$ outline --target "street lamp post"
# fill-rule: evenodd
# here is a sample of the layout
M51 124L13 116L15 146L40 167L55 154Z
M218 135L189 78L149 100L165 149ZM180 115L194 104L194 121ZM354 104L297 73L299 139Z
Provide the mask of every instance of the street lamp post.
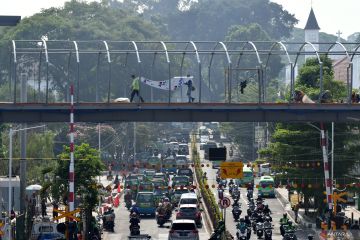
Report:
M13 159L12 150L13 138L13 134L17 132L22 131L39 128L45 127L45 125L43 125L39 126L32 127L17 129L13 130L12 127L13 126L10 126L9 135L9 183L8 181L9 194L8 215L9 219L10 219L12 207L12 157ZM9 240L11 240L11 221L9 221Z

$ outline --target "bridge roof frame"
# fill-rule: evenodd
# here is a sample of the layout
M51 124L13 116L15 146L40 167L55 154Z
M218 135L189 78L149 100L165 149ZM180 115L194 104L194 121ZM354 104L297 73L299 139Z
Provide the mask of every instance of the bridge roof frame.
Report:
M215 53L214 52L219 45L221 45L224 50L224 51L226 55L227 60L229 67L232 63L231 58L227 47L225 43L221 41L220 41L218 42L217 42L213 48L213 50L211 54L211 57L209 63L209 67L213 66L212 65L213 58Z
M278 41L278 42L273 43L273 45L272 45L268 54L267 60L266 61L265 68L267 68L270 57L270 56L272 53L275 47L280 45L283 49L285 52L286 56L288 60L288 64L293 64L293 62L291 60L290 56L286 47L283 43L282 41Z
M348 60L349 60L349 64L352 64L352 59L351 59L347 49L341 42L336 41L336 42L331 45L328 49L326 55L327 56L328 56L331 50L336 46L341 46L339 47L343 48L344 52L345 53Z
M300 53L303 49L305 46L309 45L313 48L314 52L315 53L318 60L318 62L321 66L323 64L320 57L318 52L315 47L312 43L307 41L308 42L303 43L297 52L296 58L294 64L294 68L297 64L298 58L300 54Z
M252 51L256 53L257 61L258 59L258 65L259 63L258 67L260 67L262 66L262 62L260 57L259 52L254 42L250 41L237 41L234 43L244 43L244 45L243 45L239 55L239 58L238 58L236 67L238 67L240 66L240 62L244 51L245 51L245 47L250 44L250 45L253 49Z

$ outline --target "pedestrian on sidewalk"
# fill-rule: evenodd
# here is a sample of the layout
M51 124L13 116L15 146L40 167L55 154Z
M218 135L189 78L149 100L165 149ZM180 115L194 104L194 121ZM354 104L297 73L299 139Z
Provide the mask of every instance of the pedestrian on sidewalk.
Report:
M293 209L295 216L295 222L298 223L298 214L300 206L300 202L296 203L293 207Z
M47 215L46 208L47 210L46 203L46 198L42 198L41 203L41 211L42 217L46 216Z
M54 211L57 210L58 210L59 207L56 201L55 201L52 203L53 207L53 219L57 217L58 217L58 212ZM55 221L58 222L58 220Z
M135 95L136 94L140 99L143 104L144 101L140 94L140 81L138 77L137 78L134 74L130 77L132 77L132 83L131 87L132 91L131 93L130 102L132 102Z

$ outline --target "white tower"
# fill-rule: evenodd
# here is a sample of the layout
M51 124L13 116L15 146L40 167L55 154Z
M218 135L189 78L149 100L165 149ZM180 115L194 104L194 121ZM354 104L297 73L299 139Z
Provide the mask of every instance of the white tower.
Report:
M307 42L311 42L315 46L316 50L319 50L319 44L315 44L318 42L319 42L319 32L320 28L317 21L312 7L305 27L304 29L305 31L305 41ZM305 50L307 52L314 52L314 49L310 46L306 45ZM314 53L313 55L305 55L305 59L309 58L310 57L315 57Z

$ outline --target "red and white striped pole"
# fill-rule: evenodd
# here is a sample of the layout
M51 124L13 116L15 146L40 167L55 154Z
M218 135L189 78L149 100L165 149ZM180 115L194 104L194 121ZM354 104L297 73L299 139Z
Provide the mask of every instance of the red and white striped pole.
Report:
M69 206L69 211L74 211L74 197L75 193L74 184L75 173L74 172L74 87L71 83L70 90L70 96L71 100L70 111L70 157L69 176L69 194L68 198Z
M331 180L329 176L329 167L327 149L327 143L325 134L324 125L323 123L320 123L321 137L321 146L323 154L324 170L325 181L326 193L327 201L329 210L332 210L332 203L331 188L332 184Z

